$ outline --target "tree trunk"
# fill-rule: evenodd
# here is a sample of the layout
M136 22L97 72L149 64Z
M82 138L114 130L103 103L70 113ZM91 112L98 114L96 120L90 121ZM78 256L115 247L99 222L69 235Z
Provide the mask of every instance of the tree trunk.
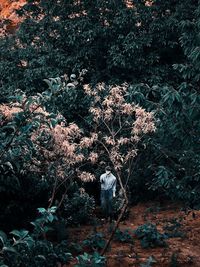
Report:
M125 200L124 204L122 208L119 216L111 233L109 238L106 243L101 253L101 256L103 256L106 252L113 238L116 231L119 226L121 220L128 206L128 201Z

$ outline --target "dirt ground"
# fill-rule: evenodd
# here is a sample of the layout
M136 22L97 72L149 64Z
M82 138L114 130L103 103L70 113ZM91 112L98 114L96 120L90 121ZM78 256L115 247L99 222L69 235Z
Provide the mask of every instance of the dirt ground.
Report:
M140 225L148 223L155 223L159 232L164 233L164 227L174 221L179 221L181 226L177 229L184 235L182 236L174 237L166 239L167 247L149 248L145 249L141 247L140 241L134 237L134 244L122 243L118 241L113 241L111 244L111 249L106 254L108 267L128 267L132 266L136 267L140 267L143 262L144 264L151 255L157 261L151 266L160 267L174 267L178 266L185 267L189 266L200 267L200 211L183 211L179 205L167 204L159 207L159 203L151 202L152 203L140 204L131 208L129 216L126 221L120 223L120 229L123 230L128 229L135 230ZM87 226L82 226L78 228L72 228L69 230L72 241L79 241L86 239L88 235L92 233L93 229L90 224ZM104 233L105 237L108 232L109 223L105 223L97 227L97 231ZM74 266L76 262L72 262L69 266Z

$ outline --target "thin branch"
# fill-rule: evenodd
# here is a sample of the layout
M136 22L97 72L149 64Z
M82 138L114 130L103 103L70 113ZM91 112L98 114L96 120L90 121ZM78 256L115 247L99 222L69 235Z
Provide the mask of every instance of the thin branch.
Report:
M121 120L121 116L119 116L119 129L116 131L115 136L123 129L124 130L132 129L132 127L124 128L123 128L127 121L130 117L130 115L128 115L128 116L123 124L122 124Z
M113 238L116 231L119 226L121 220L128 206L128 202L127 204L124 200L124 203L119 216L115 225L111 233L109 238L104 247L101 253L101 256L103 256L106 252Z
M112 137L113 137L113 133L109 127L108 125L102 117L102 120L104 124L108 130Z
M104 143L102 141L98 140L96 141L99 142L104 148L108 154L109 158L110 157L110 153L108 149Z
M50 208L51 207L55 197L56 191L56 187L58 179L58 177L56 176L54 185L52 194L50 200L50 204L49 202L48 208Z

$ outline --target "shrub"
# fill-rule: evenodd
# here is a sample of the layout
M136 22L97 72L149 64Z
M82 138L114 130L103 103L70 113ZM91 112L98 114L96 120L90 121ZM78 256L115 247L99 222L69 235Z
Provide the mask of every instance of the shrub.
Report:
M77 177L78 163L82 162L85 158L83 149L80 147L82 132L75 123L69 123L68 125L63 116L53 113L47 113L46 107L51 96L51 92L45 92L41 95L27 97L21 90L16 96L11 99L14 101L8 104L0 105L0 140L0 189L1 195L0 200L5 203L6 208L6 214L1 215L0 219L3 226L8 224L7 222L11 220L13 214L17 215L18 222L26 213L32 215L29 210L33 212L32 204L35 211L34 201L41 200L39 203L46 205L49 199L51 206L56 198L59 200L57 195L66 194L65 187L69 188L73 179ZM79 178L83 177L86 181L95 177L85 172L83 176L79 170ZM15 224L13 228L19 226ZM60 197L62 202L63 196Z
M180 220L177 219L177 218L173 218L167 222L164 227L165 233L165 234L168 238L183 237L186 235L180 230L181 225Z
M86 267L90 266L95 267L104 267L106 263L106 258L100 255L99 253L95 252L92 255L85 253L83 255L79 255L77 258L78 262L78 264L74 266L76 267Z
M67 225L77 225L91 221L95 207L95 203L94 198L90 196L86 193L82 194L78 194L77 192L73 194L72 198L66 197L63 204L63 211L62 215L66 220Z
M55 267L57 263L65 264L69 262L72 258L72 256L68 249L65 241L63 241L59 244L54 244L47 240L41 238L46 236L44 234L49 231L49 223L53 222L56 218L55 213L55 206L47 210L43 208L38 209L41 215L40 217L35 220L32 224L34 227L34 231L31 235L28 230L13 230L10 234L14 237L10 240L4 232L0 232L1 250L0 264L5 265L11 267L22 267L20 266L29 267Z
M28 267L41 267L45 266L50 267L55 267L58 262L64 264L68 263L72 258L72 254L67 251L65 242L58 245L54 245L50 241L44 240L41 241L37 240L33 240L28 234L23 240L19 240L17 244L12 245L14 246L9 246L3 247L3 255L0 260L0 264L5 264L11 267L19 267L23 266Z
M136 237L140 239L142 248L143 247L144 248L152 247L151 248L159 246L166 246L166 244L165 240L166 236L163 234L159 233L156 227L156 225L152 224L148 223L150 224L145 224L138 227L135 231L135 233Z
M83 241L83 245L85 245L93 249L94 250L101 249L105 246L105 242L106 244L104 237L103 239L103 234L99 232L98 232L96 233L95 233L91 235L85 240Z
M133 243L133 238L129 229L126 229L123 231L119 229L117 229L115 234L114 239L120 241L120 242L129 243Z

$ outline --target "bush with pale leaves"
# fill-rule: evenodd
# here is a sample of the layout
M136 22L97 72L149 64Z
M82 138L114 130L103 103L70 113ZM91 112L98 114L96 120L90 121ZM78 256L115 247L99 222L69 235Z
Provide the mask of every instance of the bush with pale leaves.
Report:
M109 86L102 83L93 88L88 84L83 86L85 93L91 100L90 112L93 120L93 127L96 131L98 137L95 141L104 149L101 151L107 155L106 161L111 163L116 170L120 170L125 167L131 168L132 160L137 154L137 145L143 138L147 134L155 132L156 128L155 124L155 120L153 112L149 112L134 103L130 103L127 101L128 93L128 84L123 84L120 86ZM87 140L88 144L93 140ZM105 166L106 162L104 162Z

